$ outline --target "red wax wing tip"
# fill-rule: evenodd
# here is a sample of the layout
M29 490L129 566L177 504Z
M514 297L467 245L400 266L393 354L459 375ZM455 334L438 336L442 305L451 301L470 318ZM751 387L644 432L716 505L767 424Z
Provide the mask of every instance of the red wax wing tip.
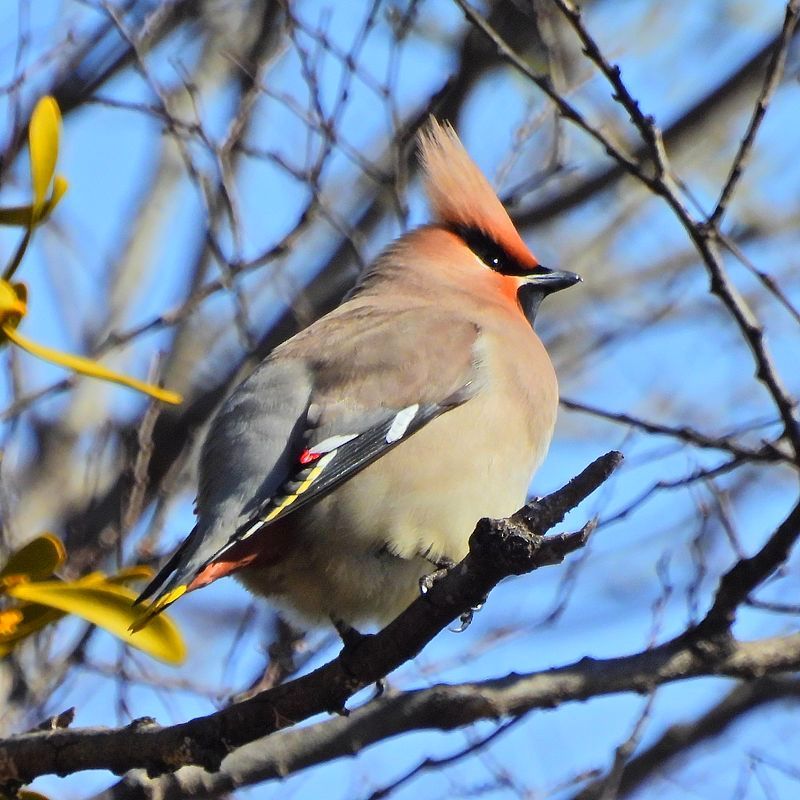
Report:
M304 449L299 458L299 463L305 465L311 463L317 460L321 457L322 453L314 452L309 449Z

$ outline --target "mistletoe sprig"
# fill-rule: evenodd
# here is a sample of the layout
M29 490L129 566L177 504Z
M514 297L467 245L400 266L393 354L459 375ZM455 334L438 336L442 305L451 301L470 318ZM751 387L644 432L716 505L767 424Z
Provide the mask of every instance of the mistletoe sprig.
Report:
M32 201L29 205L0 208L0 224L25 228L25 232L21 241L0 280L0 347L10 343L41 359L83 375L119 384L143 393L163 402L174 404L182 403L182 397L177 393L113 371L93 359L64 352L36 343L17 330L28 309L28 293L25 284L11 281L23 259L37 228L47 220L68 189L67 179L56 173L61 123L60 109L52 97L46 96L38 102L33 112L29 129L29 143Z

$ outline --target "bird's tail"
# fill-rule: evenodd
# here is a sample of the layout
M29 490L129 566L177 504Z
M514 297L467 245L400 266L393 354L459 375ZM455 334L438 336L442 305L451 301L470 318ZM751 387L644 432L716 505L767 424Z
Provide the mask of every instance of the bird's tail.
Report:
M187 592L187 585L179 585L162 593L151 603L145 608L137 619L129 626L129 630L134 633L140 630L148 624L148 622ZM139 603L141 599L141 595L135 602L135 604Z
M152 597L153 601L146 607L130 627L131 632L139 631L153 618L186 593L189 584L180 580L182 576L180 568L185 564L187 552L192 546L197 530L197 525L183 543L169 559L136 599L133 605L138 605Z

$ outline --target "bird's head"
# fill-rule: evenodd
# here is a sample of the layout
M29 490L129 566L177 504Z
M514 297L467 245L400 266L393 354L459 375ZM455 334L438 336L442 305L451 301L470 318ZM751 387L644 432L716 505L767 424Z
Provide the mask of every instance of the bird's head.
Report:
M532 324L542 299L547 295L573 285L582 279L573 272L549 269L541 265L527 247L488 180L468 154L451 126L431 118L419 136L420 157L425 176L425 187L437 225L455 234L484 267L503 277L508 288L512 288L523 312Z

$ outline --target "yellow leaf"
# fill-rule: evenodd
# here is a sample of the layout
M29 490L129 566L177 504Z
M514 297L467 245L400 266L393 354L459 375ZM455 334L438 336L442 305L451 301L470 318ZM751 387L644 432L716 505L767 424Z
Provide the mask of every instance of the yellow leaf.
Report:
M171 664L180 664L186 656L185 645L177 628L170 619L162 615L140 632L132 633L127 629L139 615L139 610L131 605L137 594L126 587L106 582L94 584L68 583L51 581L22 584L8 588L7 594L19 600L48 606L70 614L74 614L108 631L131 646L139 649L155 658Z
M110 583L120 583L124 584L130 582L140 580L146 580L153 577L154 572L151 568L144 565L136 565L122 569L113 575L108 577L107 580Z
M29 205L0 208L0 225L30 228L34 222L33 206ZM68 182L63 176L57 175L54 180L52 192L39 213L39 222L49 217L68 189Z
M6 637L13 636L17 630L23 618L22 612L17 608L9 608L7 609L0 609L0 640Z
M43 218L48 217L67 191L69 185L67 179L61 175L56 175L53 184L53 190L44 207L42 214Z
M27 312L27 291L24 284L13 284L0 278L0 326L15 328Z
M103 572L97 571L82 576L74 581L73 584L88 585L95 585L101 583L117 584L122 585L127 583L151 578L153 574L153 570L146 566L141 565L124 568L112 576L108 577Z
M160 401L173 404L178 404L182 402L182 396L178 393L155 386L131 377L125 376L108 369L92 359L66 353L41 345L29 339L7 325L2 325L2 332L15 344L30 353L44 360L66 368L84 375L119 384L151 396Z
M47 625L57 621L65 616L65 612L39 604L27 603L0 612L0 658L5 656L21 641ZM119 584L151 578L154 571L147 566L141 565L122 569L109 579L101 572L93 572L78 579L73 585L96 585L106 583ZM5 619L15 624L6 631L2 631L3 617L7 612L13 615Z
M25 603L17 607L7 610L16 612L20 615L21 619L14 629L0 634L0 657L4 656L13 649L16 644L44 627L64 617L64 612L42 605Z
M133 633L137 632L148 626L153 619L157 619L162 612L170 605L186 593L188 587L185 584L176 586L164 594L161 595L143 610L138 616L130 628Z
M49 578L64 562L66 555L64 547L60 540L52 534L45 534L38 537L10 555L5 565L0 571L0 588L4 578L14 575L23 575L31 579L36 580Z
M52 97L47 96L40 99L36 105L32 114L29 130L29 144L33 197L33 222L37 221L40 217L48 190L54 174L58 153L61 116L57 103Z

